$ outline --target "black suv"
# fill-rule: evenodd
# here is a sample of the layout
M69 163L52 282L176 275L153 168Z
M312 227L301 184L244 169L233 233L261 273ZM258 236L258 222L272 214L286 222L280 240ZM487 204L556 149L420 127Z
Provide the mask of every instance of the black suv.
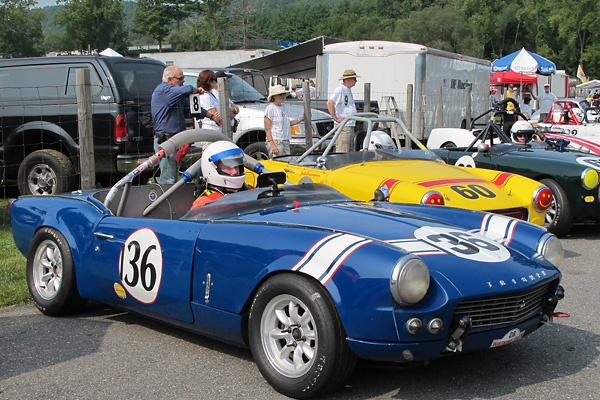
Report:
M17 179L20 193L37 195L61 193L76 190L79 186L79 168L78 117L75 89L76 69L87 68L90 72L93 115L92 119L96 178L103 184L110 184L137 166L138 160L153 154L153 128L150 105L152 92L161 81L165 64L158 60L95 56L61 56L0 60L0 177L3 181L7 179Z

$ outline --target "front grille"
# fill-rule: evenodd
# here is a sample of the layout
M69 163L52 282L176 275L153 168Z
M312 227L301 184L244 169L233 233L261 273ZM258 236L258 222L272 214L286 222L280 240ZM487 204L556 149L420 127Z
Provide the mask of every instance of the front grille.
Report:
M473 330L489 330L521 322L541 312L543 299L546 294L551 283L547 283L528 291L503 297L496 297L463 301L459 303L454 312L454 320L467 315L470 318Z
M527 221L528 219L528 209L524 207L519 207L515 208L496 210L490 210L490 212L518 219Z
M319 136L320 137L324 137L327 133L333 129L334 125L333 121L327 121L325 122L320 122L316 123L317 128Z

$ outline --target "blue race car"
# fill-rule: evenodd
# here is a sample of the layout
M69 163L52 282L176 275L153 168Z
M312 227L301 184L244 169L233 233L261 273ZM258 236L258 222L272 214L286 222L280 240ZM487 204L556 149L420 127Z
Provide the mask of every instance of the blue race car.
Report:
M34 303L45 314L52 316L75 313L88 298L241 346L249 346L262 375L279 393L298 398L314 397L341 387L352 372L357 358L405 363L432 359L459 352L500 346L519 340L550 320L563 293L558 269L564 253L559 240L539 226L500 215L441 206L354 201L331 188L320 184L280 186L282 174L264 174L258 189L240 191L190 211L195 184L121 186L60 195L21 197L9 206L15 246L27 257L27 281ZM180 144L177 135L156 154L155 160L172 153ZM205 131L186 131L185 143L197 142Z

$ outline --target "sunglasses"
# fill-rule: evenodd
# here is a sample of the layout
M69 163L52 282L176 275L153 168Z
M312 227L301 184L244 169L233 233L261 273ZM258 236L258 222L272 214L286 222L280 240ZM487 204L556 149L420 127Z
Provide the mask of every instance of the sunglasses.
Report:
M177 79L181 81L185 79L184 76L180 76L178 77L176 76L172 78Z

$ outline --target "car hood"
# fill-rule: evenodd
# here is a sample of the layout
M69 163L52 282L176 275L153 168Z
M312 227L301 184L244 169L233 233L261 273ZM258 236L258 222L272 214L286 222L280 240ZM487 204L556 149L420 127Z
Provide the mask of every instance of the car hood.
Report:
M437 191L443 196L447 206L463 206L468 203L472 209L485 210L493 210L517 207L523 207L521 203L494 184L468 172L468 170L429 160L396 160L392 161L378 161L352 165L339 169L336 174L345 175L360 175L381 180L381 184L386 184L390 189L390 199L394 202L393 193L397 190L410 190L410 185L416 185L422 188ZM479 193L475 196L471 193L475 184ZM333 179L332 186L337 187L336 178ZM345 179L345 182L351 182L353 179ZM499 186L504 182L498 181Z

